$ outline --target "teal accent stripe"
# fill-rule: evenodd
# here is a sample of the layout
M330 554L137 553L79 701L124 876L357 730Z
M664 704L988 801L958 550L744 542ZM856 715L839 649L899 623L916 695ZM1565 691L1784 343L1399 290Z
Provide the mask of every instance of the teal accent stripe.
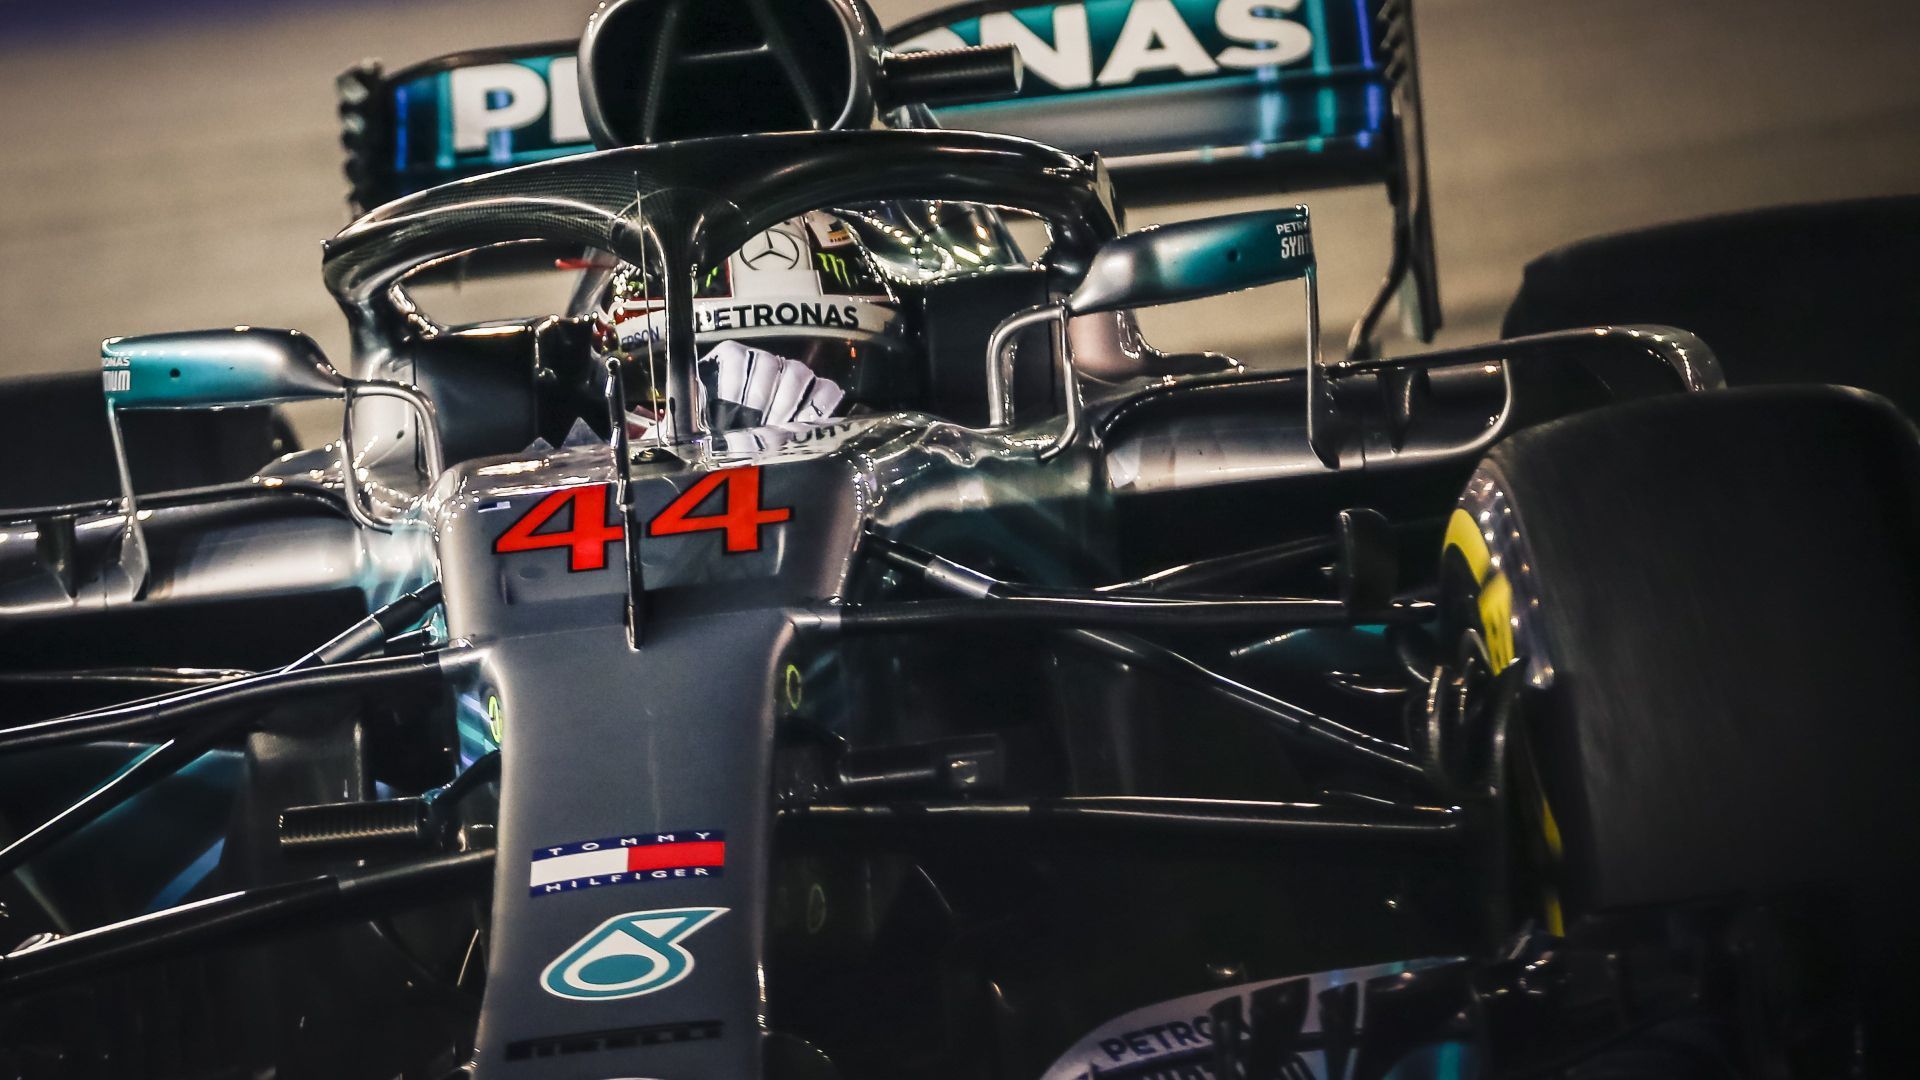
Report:
M184 869L157 894L147 908L148 914L176 906L193 888L201 883L217 866L223 854L224 842L223 838L216 841Z
M458 166L457 157L454 150L453 109L451 98L451 75L443 75L434 80L437 103L436 118L437 135L436 148L436 167L443 173L452 171Z
M1329 48L1327 23L1324 3L1312 2L1305 5L1310 30L1313 36L1312 57L1313 72L1323 78L1333 70ZM1318 110L1321 136L1337 135L1338 107L1332 87L1325 87L1318 91Z

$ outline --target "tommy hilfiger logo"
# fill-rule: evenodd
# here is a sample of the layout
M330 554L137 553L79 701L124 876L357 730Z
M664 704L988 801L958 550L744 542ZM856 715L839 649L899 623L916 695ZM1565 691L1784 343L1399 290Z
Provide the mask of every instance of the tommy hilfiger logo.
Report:
M602 886L721 876L725 863L725 832L717 830L638 834L543 847L533 851L530 873L530 895L535 897Z

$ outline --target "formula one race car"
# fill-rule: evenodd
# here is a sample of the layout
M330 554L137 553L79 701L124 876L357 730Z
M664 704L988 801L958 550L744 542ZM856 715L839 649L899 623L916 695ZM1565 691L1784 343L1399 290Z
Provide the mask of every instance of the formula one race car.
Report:
M0 513L0 935L0 1076L758 1080L1866 1076L1900 1071L1915 938L1902 891L1916 853L1905 794L1920 745L1920 440L1885 399L1827 385L1727 389L1714 354L1689 332L1649 325L1558 330L1417 356L1378 356L1378 325L1397 294L1421 335L1439 324L1411 23L1405 0L1092 0L1035 7L976 2L882 36L859 0L612 0L578 43L462 54L393 74L358 68L340 82L359 219L326 244L323 275L352 328L353 358L337 369L299 332L246 328L108 339L100 448L57 448L9 484L65 483L69 496ZM1309 211L1291 204L1128 233L1117 196L1382 182L1394 209L1394 264L1341 359L1322 355ZM1251 288L1304 289L1304 366L1281 372L1149 346L1132 312ZM573 275L564 310L451 326L429 309L436 281L540 269ZM340 441L291 453L270 405L343 399Z

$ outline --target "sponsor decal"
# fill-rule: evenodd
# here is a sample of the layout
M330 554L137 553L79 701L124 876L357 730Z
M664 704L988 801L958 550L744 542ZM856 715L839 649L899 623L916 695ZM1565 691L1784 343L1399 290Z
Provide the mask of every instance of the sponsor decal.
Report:
M848 261L845 257L826 251L816 253L819 272L831 278L833 282L844 288L851 288L853 284Z
M740 257L747 266L758 271L792 270L800 267L804 253L802 241L783 229L768 229L749 240L740 250Z
M1281 237L1280 245L1282 257L1288 259L1308 259L1313 257L1313 247L1310 226L1307 221L1288 221L1276 225L1276 231Z
M129 392L130 388L131 374L131 358L107 354L103 354L102 361L104 391L109 394Z
M1011 44L1023 57L1027 78L1016 99L937 108L943 126L1038 137L1076 153L1099 152L1122 171L1153 162L1157 155L1231 149L1262 155L1272 150L1317 154L1331 138L1371 151L1389 124L1388 59L1400 46L1379 36L1370 4L1359 0L1075 0L973 14L981 5L958 3L902 25L889 39L890 47L906 51ZM592 150L580 109L572 49L536 46L468 60L468 66L428 72L386 87L394 128L389 161L368 163L381 176L376 195L386 199L475 173ZM850 240L843 230L813 230L821 249Z
M578 90L577 57L561 56L456 68L448 76L445 90L452 119L452 150L462 154L490 152L498 134L538 126L548 148L591 143Z
M1022 97L1158 82L1204 78L1296 63L1312 55L1316 36L1302 19L1305 0L1088 0L1082 3L1039 5L1012 11L990 13L927 31L899 44L900 51L944 50L976 45L1014 45L1022 56L1030 83Z
M710 320L699 323L700 329L750 329L759 326L840 326L856 330L890 321L890 312L860 307L849 313L843 303L833 312L819 302L824 299L848 297L885 303L893 301L888 289L856 249L849 257L835 251L856 246L854 235L844 221L816 211L758 233L729 257L695 278L696 317ZM658 284L628 266L615 285L614 321L643 317L662 308ZM743 283L752 286L736 291L735 272L739 268L766 275L811 273L820 288L812 290L791 278L772 277ZM726 304L705 304L698 301L734 299L738 293L743 302L741 312ZM784 302L813 302L811 308L779 310ZM774 305L773 311L760 311L754 300L764 300Z
M925 31L895 46L901 51L943 50L974 45L1012 45L1020 52L1028 75L1023 97L1218 77L1296 64L1313 56L1317 39L1313 24L1323 19L1324 0L1085 0L987 14ZM495 166L591 149L578 89L576 57L559 55L454 68L439 87L424 79L405 88L413 99L442 102L450 115L453 154L488 158Z
M817 334L836 329L874 333L890 332L898 314L884 305L851 298L750 302L728 299L695 301L695 331L700 334L731 331L778 330ZM650 302L620 304L612 316L621 349L634 352L650 343L664 340L667 322L659 304ZM823 274L846 275L846 259L827 253L817 255Z
M695 957L680 943L727 912L727 908L697 907L632 912L614 916L596 927L548 965L540 977L541 987L555 996L578 1001L618 1000L654 993L680 983L695 969Z
M543 1036L518 1040L508 1043L505 1049L505 1059L509 1062L549 1059L604 1051L720 1039L724 1026L718 1019L609 1029L565 1035Z
M807 221L812 230L816 243L823 248L833 248L851 245L855 239L849 226L841 219L817 212L807 215Z
M723 873L726 853L724 832L715 830L638 834L543 847L533 851L530 869L530 895L536 897L612 885L718 877Z
M1414 973L1460 962L1456 959L1427 959L1242 984L1171 1000L1126 1013L1086 1035L1048 1069L1041 1080L1238 1080L1242 1058L1262 1062L1261 1075L1296 1080L1347 1080L1375 995L1402 987ZM1418 1058L1430 1065L1447 1056L1457 1060L1462 1052L1458 1044L1439 1039L1423 1045L1417 1037L1397 1065L1380 1076L1394 1077ZM1218 1071L1223 1061L1237 1063L1224 1072ZM1416 1065L1407 1075L1424 1075Z

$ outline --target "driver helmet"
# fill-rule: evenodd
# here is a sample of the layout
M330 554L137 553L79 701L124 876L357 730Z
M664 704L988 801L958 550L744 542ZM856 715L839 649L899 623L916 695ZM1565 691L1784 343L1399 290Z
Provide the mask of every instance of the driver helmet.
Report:
M697 280L693 303L699 359L700 408L712 433L753 432L752 438L725 440L764 446L865 403L884 404L894 396L888 389L915 378L906 328L898 301L851 230L830 213L814 212L764 230ZM619 353L633 362L633 370L646 371L650 353L660 357L667 316L656 278L630 263L615 269L610 295L600 315L602 351ZM647 395L633 395L629 427L634 435L648 435L659 412Z

